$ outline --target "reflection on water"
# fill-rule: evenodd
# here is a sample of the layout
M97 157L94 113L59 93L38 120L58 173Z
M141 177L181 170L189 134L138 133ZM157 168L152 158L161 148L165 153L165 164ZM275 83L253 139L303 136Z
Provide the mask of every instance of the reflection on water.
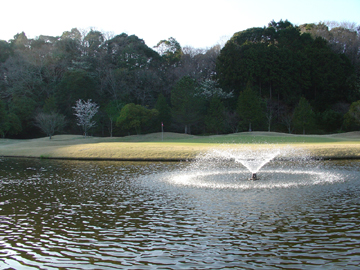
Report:
M249 269L357 269L360 263L360 161L337 162L333 161L323 162L317 168L297 167L293 164L282 164L283 171L276 162L263 169L260 182L246 181L248 173L240 167L214 168L209 171L203 171L187 163L157 163L89 162L19 159L0 159L0 269L208 269L240 268Z

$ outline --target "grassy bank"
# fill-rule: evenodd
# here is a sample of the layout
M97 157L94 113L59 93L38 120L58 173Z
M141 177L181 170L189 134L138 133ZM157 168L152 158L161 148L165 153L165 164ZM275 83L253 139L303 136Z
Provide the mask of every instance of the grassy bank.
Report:
M25 140L0 139L0 156L19 156L26 157L59 158L102 159L137 160L180 160L193 159L199 154L214 148L224 148L249 147L253 148L276 147L290 147L306 150L314 157L327 158L360 158L360 132L354 132L341 134L327 135L297 135L269 132L246 132L234 134L213 136L195 136L183 134L169 133L164 133L163 139L161 133L133 136L108 138L90 137L85 138L77 135L56 135L52 139L44 138Z

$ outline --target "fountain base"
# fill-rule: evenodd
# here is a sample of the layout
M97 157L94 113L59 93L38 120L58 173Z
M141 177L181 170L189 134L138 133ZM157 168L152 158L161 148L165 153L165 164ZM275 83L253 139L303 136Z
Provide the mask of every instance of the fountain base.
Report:
M256 173L252 173L251 178L248 179L250 180L258 180Z

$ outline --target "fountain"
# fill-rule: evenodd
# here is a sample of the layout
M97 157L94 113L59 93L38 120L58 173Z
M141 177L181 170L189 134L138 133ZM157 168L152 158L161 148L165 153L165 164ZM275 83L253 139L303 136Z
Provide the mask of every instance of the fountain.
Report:
M184 169L166 176L165 181L178 185L204 188L202 187L222 189L226 188L239 189L250 189L259 188L264 189L280 187L286 187L286 188L298 186L343 181L338 175L323 169L321 161L312 159L306 151L288 146L282 146L269 144L249 147L236 145L232 146L226 145L209 151L198 156L197 159Z
M247 180L260 180L257 176L257 172L265 165L275 158L281 153L280 148L275 149L272 147L268 147L270 148L265 148L253 150L250 148L245 148L225 150L214 150L208 153L210 156L215 157L229 159L241 164L248 169L252 176ZM282 152L285 153L284 148Z

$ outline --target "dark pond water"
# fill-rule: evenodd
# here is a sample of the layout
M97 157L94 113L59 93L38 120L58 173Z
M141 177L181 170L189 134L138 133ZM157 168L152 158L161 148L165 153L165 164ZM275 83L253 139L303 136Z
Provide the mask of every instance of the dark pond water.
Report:
M20 159L4 159L0 160L0 269L237 269L359 269L360 261L360 161L303 163L273 162L259 171L260 181L248 181L249 172L237 165L190 163L156 163L90 162Z

